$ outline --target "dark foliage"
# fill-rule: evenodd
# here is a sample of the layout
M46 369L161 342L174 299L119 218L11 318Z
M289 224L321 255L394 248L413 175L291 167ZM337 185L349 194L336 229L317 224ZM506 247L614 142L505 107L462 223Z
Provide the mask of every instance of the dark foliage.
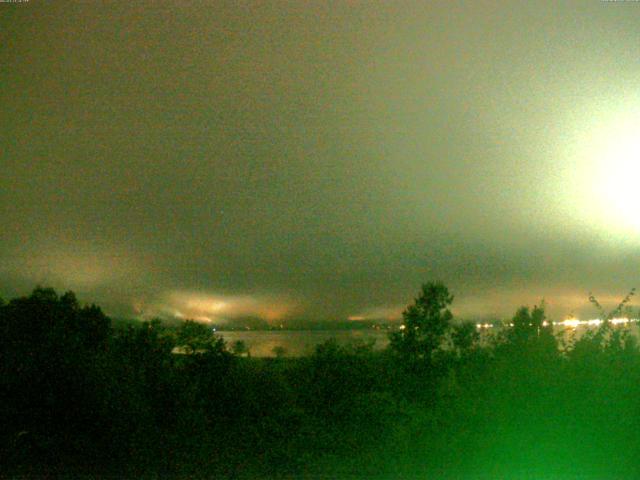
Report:
M601 328L560 344L545 320L544 307L520 308L502 334L481 338L475 325L454 323L449 307L454 299L444 285L430 282L404 313L404 328L392 336L390 349L376 352L371 344L326 342L305 358L288 358L281 350L275 359L252 358L242 343L230 348L205 325L187 321L173 329L157 321L113 327L98 306L81 306L71 291L59 297L53 289L36 288L30 296L0 303L0 473L39 478L60 473L72 478L83 474L127 478L175 476L181 478L245 478L304 477L319 474L340 479L354 473L363 478L521 478L525 477L636 478L640 472L640 351L631 330L604 322Z

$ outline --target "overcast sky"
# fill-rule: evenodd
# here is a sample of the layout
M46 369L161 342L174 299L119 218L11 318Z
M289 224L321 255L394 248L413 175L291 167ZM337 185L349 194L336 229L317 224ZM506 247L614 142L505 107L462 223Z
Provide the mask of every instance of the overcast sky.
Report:
M595 316L586 299L592 290L604 303L622 298L640 277L640 2L577 1L249 2L32 2L0 5L0 167L0 295L7 299L41 284L76 291L81 300L99 302L110 314L172 314L216 320L251 314L274 320L287 316L329 318L397 316L426 280L443 280L455 295L455 312L464 317L510 316L520 304L534 304L544 297L554 319L572 313Z

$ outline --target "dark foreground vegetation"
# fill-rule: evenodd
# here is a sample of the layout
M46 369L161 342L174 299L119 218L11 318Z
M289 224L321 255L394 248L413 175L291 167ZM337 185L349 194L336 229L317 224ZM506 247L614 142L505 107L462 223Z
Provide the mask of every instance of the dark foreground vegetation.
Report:
M452 298L443 284L426 284L415 302L404 311L404 329L393 334L389 348L381 353L362 343L343 347L332 341L319 346L313 355L303 358L256 359L231 354L209 328L190 321L175 329L155 322L115 329L97 306L81 306L71 292L58 296L53 290L38 288L29 296L0 304L0 475L29 477L98 475L122 478L309 478L316 474L339 479L355 474L362 478L640 478L640 349L626 328L607 324L569 344L560 343L545 324L543 308L518 309L511 327L492 337L480 339L474 325L457 325L448 310ZM185 354L171 353L179 345Z

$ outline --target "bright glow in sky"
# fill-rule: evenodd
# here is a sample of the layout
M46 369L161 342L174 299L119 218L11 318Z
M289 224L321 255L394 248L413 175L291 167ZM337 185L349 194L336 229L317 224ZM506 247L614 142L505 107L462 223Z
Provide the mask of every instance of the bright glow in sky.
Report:
M635 116L625 120L619 125L614 125L601 151L596 153L600 158L600 165L601 183L599 191L606 209L614 220L635 230L635 234L640 234L640 113Z
M204 322L224 322L240 317L256 317L271 321L276 321L296 310L291 302L286 299L272 297L264 295L230 295L210 294L199 292L175 291L153 298L149 298L144 305L138 305L137 314L144 318L163 317L167 316L185 319L193 319Z
M587 222L621 240L634 243L640 241L640 107L633 109L627 108L607 113L598 112L590 127L582 129L580 142L570 169L565 171L566 181L573 183L574 187L569 189L574 202L569 202Z

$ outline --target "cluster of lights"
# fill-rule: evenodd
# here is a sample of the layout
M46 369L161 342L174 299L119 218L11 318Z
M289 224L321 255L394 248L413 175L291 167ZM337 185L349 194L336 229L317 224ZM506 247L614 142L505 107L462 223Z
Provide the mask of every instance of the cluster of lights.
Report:
M493 324L487 323L481 324L483 323L479 323L475 326L479 329L486 329L493 328L494 326Z
M575 329L581 326L594 327L600 326L603 322L603 320L599 319L581 320L574 318L570 318L557 322L553 322L554 327L555 326ZM613 325L620 325L638 321L639 320L623 317L619 317L608 320ZM480 323L476 324L476 329L486 329L493 328L495 325L488 323ZM549 324L547 321L543 321L543 326L548 326ZM505 326L513 327L514 323L510 323Z
M600 319L582 320L571 318L559 322L555 322L554 325L561 326L568 328L576 328L580 326L600 326L604 321ZM616 325L627 324L638 320L631 319L624 317L619 317L608 320L612 325Z

